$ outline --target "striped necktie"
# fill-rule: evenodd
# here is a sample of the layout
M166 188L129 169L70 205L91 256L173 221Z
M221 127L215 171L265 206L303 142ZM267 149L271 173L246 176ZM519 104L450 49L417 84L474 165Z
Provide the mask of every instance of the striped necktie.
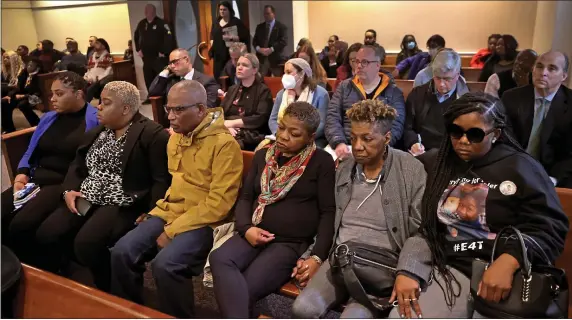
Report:
M540 136L541 134L543 121L546 115L546 106L548 105L549 101L544 98L539 98L535 100L539 102L539 107L535 111L532 129L530 135L528 146L526 151L536 159L538 160L540 155Z

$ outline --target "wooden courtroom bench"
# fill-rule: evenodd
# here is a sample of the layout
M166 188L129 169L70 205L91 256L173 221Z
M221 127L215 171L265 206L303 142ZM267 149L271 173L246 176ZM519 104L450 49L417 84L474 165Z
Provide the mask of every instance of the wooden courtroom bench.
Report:
M565 240L565 244L563 253L560 257L556 262L556 266L560 268L564 269L568 277L568 282L569 288L572 288L572 232L569 231ZM556 188L557 194L560 200L562 206L570 222L572 222L572 189ZM568 317L572 319L572 294L569 299L569 310Z
M43 112L47 112L54 109L53 108L50 100L52 95L51 90L51 86L56 77L61 73L66 71L55 71L57 72L52 72L38 75L39 82L41 93L41 98L43 107L42 110Z
M395 79L396 86L402 90L404 95L404 98L407 99L407 97L412 90L414 81L412 80L405 80L397 79L396 81ZM486 85L486 82L467 82L467 86L468 86L470 92L484 92L484 89Z
M120 318L160 318L165 319L173 317L157 311L80 284L71 280L23 264L22 276L14 307L16 318L103 318L107 319Z
M128 60L121 60L123 61L112 62L113 78L114 81L125 81L137 86L136 75L134 66L132 62Z
M391 54L387 54L384 63L384 65L388 65L395 66L396 64L397 54L393 53ZM469 54L467 55L463 54L462 56L461 54L461 67L465 68L466 67L470 67L470 62L473 56L473 54Z
M170 123L165 112L164 107L164 98L161 96L151 96L153 97L149 97L150 102L151 102L153 118L154 121L162 125L163 127L168 128L170 127Z
M12 132L13 133L2 134L1 139L1 148L11 183L12 184L17 173L18 164L28 147L31 138L36 127L32 127Z
M461 69L464 77L467 82L477 82L481 72L481 69L475 68L466 67L462 67ZM382 65L381 68L385 70L387 72L391 73L395 70L396 66L394 65ZM404 80L406 79L402 79L400 80Z

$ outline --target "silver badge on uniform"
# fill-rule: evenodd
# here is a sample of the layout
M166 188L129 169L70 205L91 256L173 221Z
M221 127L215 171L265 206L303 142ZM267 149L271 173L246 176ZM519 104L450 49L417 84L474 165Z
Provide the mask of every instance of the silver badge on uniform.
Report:
M167 34L171 34L170 28L169 28L168 24L164 24L164 28L167 30Z
M514 182L510 181L506 180L508 181L504 181L500 184L499 189L502 194L507 196L515 194L517 190L517 188Z
M153 30L156 30L157 26L158 25L153 25Z

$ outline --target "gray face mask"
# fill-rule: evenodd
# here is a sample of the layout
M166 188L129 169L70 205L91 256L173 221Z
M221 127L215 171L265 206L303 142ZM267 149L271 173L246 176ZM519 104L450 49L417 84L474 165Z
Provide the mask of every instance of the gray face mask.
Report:
M415 48L416 43L413 41L411 41L407 43L407 49L411 50Z

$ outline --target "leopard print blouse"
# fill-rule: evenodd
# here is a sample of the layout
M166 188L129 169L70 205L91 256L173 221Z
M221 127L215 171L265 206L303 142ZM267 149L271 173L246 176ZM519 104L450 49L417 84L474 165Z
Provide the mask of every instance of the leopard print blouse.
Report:
M134 203L133 198L125 193L122 187L122 166L121 157L129 129L120 137L116 140L114 131L110 129L104 129L99 135L94 142L87 153L86 160L88 171L88 176L82 183L80 191L90 203L98 205L105 205L128 206Z

